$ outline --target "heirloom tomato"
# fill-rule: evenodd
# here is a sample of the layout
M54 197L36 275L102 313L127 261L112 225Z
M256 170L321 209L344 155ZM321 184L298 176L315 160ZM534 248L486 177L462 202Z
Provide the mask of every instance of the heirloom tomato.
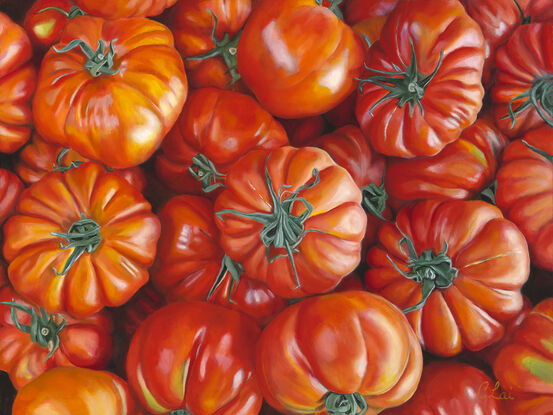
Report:
M345 4L345 10L344 17L346 22L352 26L353 30L364 37L369 42L368 46L379 39L382 29L390 14L397 5L400 0L348 0Z
M10 214L14 211L18 198L24 187L23 185L17 176L8 170L0 169L0 226L5 221Z
M510 342L501 349L493 364L494 373L503 389L514 397L507 402L507 415L550 415L553 407L553 298L548 298L534 307L514 333Z
M117 376L109 372L75 367L59 367L50 370L22 388L18 393L14 402L12 415L36 415L40 414L57 415L75 414L82 415L136 415L135 405L126 382Z
M256 150L250 152L232 166L226 176L225 189L215 201L216 223L221 232L220 241L224 250L229 257L242 265L247 276L264 281L275 294L288 298L297 298L330 290L359 265L361 244L366 228L366 215L360 204L362 199L361 191L346 170L335 163L325 151L314 147L297 148L286 146L273 151Z
M144 407L153 414L166 414L179 409L194 415L258 415L262 402L254 374L255 345L260 331L254 321L242 313L204 302L177 302L165 306L148 317L138 329L132 339L127 358L127 374L130 385Z
M525 134L523 139L514 141L506 148L501 167L497 174L496 204L502 211L507 218L515 223L526 237L534 265L553 272L553 129L546 126L539 129L531 131Z
M380 40L374 43L367 53L365 70L360 81L356 115L363 132L377 151L387 155L405 158L436 155L449 143L455 141L463 130L474 122L481 107L484 93L481 80L484 57L484 42L480 28L466 13L462 5L456 0L440 0L429 14L427 0L408 0L399 2L382 29Z
M247 87L253 92L263 107L276 116L284 118L300 118L323 113L330 110L346 98L355 88L355 78L361 74L364 51L361 41L349 26L342 21L327 8L319 5L321 1L313 0L261 0L256 5L243 30L237 50L238 70Z
M64 173L58 171L50 173L24 191L19 199L15 214L4 225L4 256L9 263L8 276L15 290L27 299L52 312L66 312L75 317L83 317L96 313L105 306L119 306L126 302L149 278L147 269L154 261L160 230L159 220L151 211L151 206L138 191L120 176L95 163L85 163Z
M32 118L30 103L36 84L36 71L29 61L32 55L31 43L23 28L12 21L9 16L0 11L0 89L2 93L0 100L0 153L12 153L19 149L29 138L31 134Z
M363 291L348 291L305 299L289 307L275 318L263 331L257 346L256 371L259 386L266 401L278 410L290 414L336 414L355 415L359 413L375 415L382 409L399 405L408 400L416 390L422 372L422 352L415 335L401 311L382 297Z
M82 10L91 15L108 19L119 19L129 17L136 17L155 16L160 14L167 8L175 4L177 0L158 0L140 1L118 0L74 0Z
M179 301L208 300L229 308L233 308L248 314L260 324L265 324L276 314L286 307L287 302L273 293L263 282L243 276L241 266L226 256L219 243L219 232L214 220L213 206L210 200L198 196L184 195L172 198L159 212L161 223L161 235L158 248L163 255L158 256L151 272L152 283L171 301Z
M527 245L523 235L513 223L504 218L499 209L485 202L457 200L450 201L428 200L404 208L398 212L395 223L386 223L381 226L378 237L379 245L370 249L367 256L369 268L364 278L369 290L385 297L404 310L421 343L428 352L443 356L456 355L464 349L477 351L499 340L504 334L505 326L524 307L520 289L528 278L530 265Z
M291 145L298 147L304 146L306 142L319 136L327 132L329 126L324 117L320 115L297 119L279 119L287 133Z
M121 19L113 21L87 16L82 16L69 21L58 44L49 50L43 59L33 103L33 115L36 129L45 140L73 149L84 157L100 161L114 168L125 168L137 165L149 158L157 148L178 117L187 95L187 82L181 57L174 48L172 34L165 26L152 20L144 18Z

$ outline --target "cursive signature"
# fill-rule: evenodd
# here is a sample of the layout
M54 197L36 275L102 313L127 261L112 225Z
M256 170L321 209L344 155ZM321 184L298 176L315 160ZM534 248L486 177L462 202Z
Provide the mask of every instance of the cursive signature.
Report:
M492 387L489 381L484 381L480 386L478 390L478 398L482 398L487 396L493 399L500 400L514 400L515 398L509 393L501 389L501 386L498 380Z

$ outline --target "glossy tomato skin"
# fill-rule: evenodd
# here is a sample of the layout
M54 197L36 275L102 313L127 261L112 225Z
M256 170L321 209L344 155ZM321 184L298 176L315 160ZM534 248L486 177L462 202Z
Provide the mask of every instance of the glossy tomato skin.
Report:
M394 9L400 1L398 0L349 0L345 2L344 15L344 19L349 25L353 25L367 19L388 16Z
M14 211L18 198L24 187L18 177L8 170L0 169L0 225L5 221L10 214Z
M87 13L91 15L108 19L118 19L130 17L136 17L155 16L161 14L167 8L175 4L177 0L154 0L145 2L141 1L113 0L106 2L102 0L75 0L78 6Z
M424 348L431 353L442 356L454 356L464 349L477 351L499 340L504 334L506 324L519 313L523 305L520 289L529 276L529 257L527 245L523 235L513 223L504 218L499 209L492 205L479 201L451 201L427 200L404 208L398 212L395 223L385 223L379 230L379 245L369 250L367 257L369 269L365 275L365 281L368 289L387 298L403 310L418 304L422 297L421 283L407 278L399 272L409 273L416 272L406 264L410 255L404 242L400 247L400 241L406 236L411 240L419 258L425 251L431 251L433 257L437 257L447 243L446 256L452 262L446 268L447 258L439 262L438 268L457 269L456 275L448 287L434 289L421 309L408 312L407 317Z
M553 162L524 145L523 140L549 154L553 154L553 142L551 138L552 128L545 126L525 134L523 139L513 141L506 149L501 167L498 172L497 177L496 203L506 217L514 222L521 230L528 242L533 264L546 270L553 271Z
M504 390L515 398L507 402L507 415L513 415L523 414L528 415L549 415L553 406L553 379L551 375L553 371L553 353L550 346L553 335L553 299L549 298L536 305L513 334L512 339L498 354L493 366L494 373Z
M113 415L137 415L133 398L125 381L117 376L109 372L75 367L59 367L50 370L21 389L16 396L13 407L12 415L31 415L41 413L47 413L51 415L75 414L84 415L94 415L98 414Z
M224 253L219 243L219 232L214 220L213 204L210 200L197 196L183 195L172 198L159 212L162 230L158 248L163 255L158 256L151 272L153 283L166 297L169 301L205 301L221 269ZM242 275L238 284L231 290L231 274L227 272L220 287L215 291L209 301L225 307L235 309L250 315L259 325L264 325L287 306L287 301L277 296L262 282Z
M66 312L76 317L83 317L94 314L106 306L118 306L124 303L143 285L148 281L148 269L154 261L160 230L159 220L151 211L151 206L136 189L116 173L106 172L104 167L94 163L86 163L64 173L53 171L23 192L16 208L16 214L9 219L4 226L4 256L9 263L8 276L15 290L38 305L52 312ZM63 272L73 249L63 249L60 245L68 245L68 239L52 235L51 232L67 233L72 225L82 219L82 215L98 223L101 240L94 251L90 253L84 251L60 280L54 271Z
M484 41L479 27L466 13L461 4L456 0L444 0L432 13L428 13L426 0L408 0L399 3L389 17L382 30L381 37L369 50L365 62L369 69L365 69L361 78L366 79L379 74L370 69L390 71L404 70L412 63L412 41L417 61L419 76L418 84L423 92L419 102L423 112L417 104L408 102L401 106L398 98L390 98L376 105L389 91L374 83L362 82L355 113L359 124L376 151L392 156L406 158L435 155L449 143L455 141L463 130L474 122L481 107L484 90L481 83L482 70L484 59ZM424 88L422 80L437 69L435 75ZM438 68L441 51L444 55Z
M157 148L178 117L187 95L187 82L181 57L174 48L172 34L166 27L152 20L143 18L122 19L110 21L88 16L81 16L70 21L55 47L59 50L75 39L81 39L94 50L101 39L107 45L115 39L113 46L115 53L112 69L118 71L115 75L100 74L95 78L84 66L88 59L79 46L63 53L50 49L43 59L37 89L33 103L33 114L36 130L46 140L73 149L84 157L100 161L113 168L125 168L137 165L148 159Z
M254 372L254 345L260 331L253 320L239 312L203 302L177 302L168 305L150 315L138 329L131 342L127 359L127 374L130 385L144 407L153 414L165 414L180 408L197 415L257 415L263 401L257 387Z
M163 142L162 151L156 158L156 172L161 181L173 190L180 193L204 194L201 184L189 172L193 157L203 154L212 162L220 173L226 173L232 164L250 150L257 149L274 149L289 143L286 132L278 122L250 96L236 92L212 88L201 88L191 93L178 120Z
M409 160L401 159L390 159L386 172L385 186L390 198L390 202L396 210L411 201L426 199L471 199L477 197L478 193L493 183L496 174L504 147L509 143L506 137L488 120L481 118L463 131L459 139L448 145L439 153L434 156Z
M216 224L221 232L220 242L227 255L242 265L247 276L264 281L274 293L286 298L297 298L328 291L335 287L341 279L355 269L360 260L360 249L366 226L366 215L361 206L361 192L347 171L335 163L325 151L312 147L297 148L285 146L271 152L261 150L251 151L231 167L225 181L226 188L215 201ZM286 249L270 243L268 251L262 239L264 225L255 220L239 216L243 213L258 212L271 215L275 210L275 200L280 200L277 204L289 205L292 196L300 187L310 186L299 190L298 196L312 206L312 213L304 217L301 235L294 226L296 233L290 244L296 244L292 257L297 271L297 279ZM299 221L300 216L306 212L306 203L296 200L290 208L289 220ZM233 210L239 214L220 212L227 209ZM318 185L314 182L317 171L320 179ZM272 183L272 191L269 186L267 175Z
M40 49L47 49L58 41L64 28L68 21L68 17L56 10L47 10L42 12L40 11L48 7L56 7L66 12L70 11L71 7L75 6L74 0L38 0L33 3L30 9L26 12L23 25L33 45Z
M36 86L36 70L29 61L32 54L31 43L23 28L12 21L8 15L0 12L0 89L2 93L2 110L0 114L0 153L12 153L18 150L29 138L31 134L32 116L30 102Z
M422 370L422 354L415 335L400 310L381 297L364 291L347 291L305 299L289 307L275 318L263 331L257 347L256 370L259 385L267 402L279 411L289 414L311 413L316 414L329 414L321 405L328 392L345 394L360 393L368 404L370 414L376 414L378 410L398 405L409 399L416 389Z
M466 414L503 415L503 401L498 399L499 393L495 396L491 393L495 383L490 377L478 369L466 364L453 361L435 361L425 366L421 380L417 390L412 399L402 406L381 412L382 415L425 415L430 414L453 415Z
M283 118L300 118L323 113L333 108L348 96L355 88L355 78L360 75L364 56L362 42L347 25L340 20L327 8L320 6L313 0L287 0L276 2L269 0L261 0L256 6L245 26L240 39L237 55L239 72L246 84L265 108L274 115ZM321 39L321 32L326 35Z

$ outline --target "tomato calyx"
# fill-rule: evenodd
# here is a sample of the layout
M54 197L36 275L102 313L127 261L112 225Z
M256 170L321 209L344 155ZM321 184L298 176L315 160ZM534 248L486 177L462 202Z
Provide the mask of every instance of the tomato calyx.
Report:
M169 415L191 415L188 412L183 409L178 409L169 413Z
M80 47L82 51L88 59L84 66L94 78L103 75L114 75L118 73L120 69L114 70L112 69L115 52L113 46L117 39L110 40L109 49L106 54L106 44L101 38L98 42L98 49L95 51L81 39L74 39L64 47L60 49L53 48L56 53L64 53L69 51L78 46Z
M330 2L330 6L326 7L331 11L341 20L343 20L343 14L339 6L343 1L344 0L327 0ZM324 8L323 1L324 0L316 0L314 1L318 4L316 5L323 6Z
M384 182L379 186L375 183L371 183L363 187L362 190L363 199L361 204L364 209L367 213L371 214L376 217L383 221L387 221L382 214L385 209L388 196L384 186Z
M495 205L496 203L497 179L492 184L487 187L480 192L480 199L488 203Z
M215 48L203 54L198 55L185 58L185 60L202 60L218 56L222 57L228 69L227 72L230 75L231 79L224 87L234 86L241 77L237 70L237 49L242 30L232 39L228 33L224 34L221 40L216 39L216 32L218 20L214 13L210 10L208 10L214 20L211 36L213 42L215 46Z
M509 118L511 119L511 129L516 125L516 116L532 106L534 107L538 114L549 127L553 128L553 73L546 73L542 76L534 79L532 87L528 90L512 98L508 103L508 114L500 119L502 120ZM525 99L523 103L514 110L512 107L513 102L521 99Z
M62 14L67 18L70 20L76 17L87 15L87 13L85 12L77 6L75 5L70 8L69 12L66 11L60 8L53 6L48 7L44 8L37 12L38 13L42 13L49 10L54 10Z
M234 289L240 281L240 277L244 270L241 264L233 260L227 255L225 254L221 262L221 267L216 277L215 281L206 298L206 301L209 301L213 294L222 283L228 271L229 275L230 273L231 279L228 294L227 301L232 304L237 304L231 297Z
M521 25L531 24L532 19L531 15L526 16L520 5L517 0L513 0L519 12L521 20Z
M13 297L11 302L0 302L2 304L10 306L11 310L11 318L15 326L21 331L30 335L32 341L43 347L48 348L49 352L43 361L47 361L55 352L58 349L60 340L59 335L60 331L65 327L66 319L59 314L50 314L44 309L40 307L40 316L33 307L27 307L17 303ZM18 321L16 310L22 311L31 316L31 321L30 325L25 325Z
M59 153L58 155L51 171L53 172L55 171L59 171L62 173L64 173L69 170L73 168L75 168L79 166L83 163L83 161L77 160L71 161L71 162L68 166L64 166L62 160L63 156L70 150L67 148L63 148Z
M270 213L263 213L259 212L249 213L240 212L233 209L226 209L216 212L216 216L221 220L224 214L231 214L256 221L264 225L260 233L260 238L266 248L266 255L270 264L282 256L288 256L293 270L296 282L295 290L301 286L293 256L297 251L297 247L308 232L319 232L315 230L305 231L304 223L313 211L313 206L306 200L299 196L299 192L316 186L320 180L318 171L315 167L312 172L314 179L312 183L300 186L297 190L284 199L284 197L291 185L281 185L277 194L273 188L272 180L267 169L268 156L265 162L265 175L274 210ZM298 216L291 214L295 202L302 202L306 210ZM271 257L271 248L286 250L286 254L277 254Z
M64 246L61 242L59 248L64 249L74 248L63 268L61 272L57 271L54 267L53 269L56 275L59 276L65 275L84 252L91 253L97 249L102 240L100 233L100 225L93 220L85 217L84 213L81 213L81 220L74 222L69 229L67 233L55 232L51 232L51 234L67 240L68 244Z
M368 409L368 405L362 395L357 392L350 394L341 394L333 392L329 392L326 397L324 404L327 412L331 415L362 415L366 413Z
M534 146L530 144L524 140L522 140L522 143L536 153L546 158L549 162L553 163L553 155L550 154L545 151Z
M361 94L363 93L363 84L370 83L379 86L389 92L372 105L368 112L372 116L372 110L387 100L398 98L397 106L401 108L408 103L409 105L409 114L411 118L414 112L415 106L419 107L422 116L424 116L424 110L420 101L423 97L426 89L437 73L441 65L443 57L443 49L440 53L439 59L432 73L427 76L419 72L416 54L412 38L409 38L411 49L411 62L408 67L402 60L403 69L395 64L391 64L396 71L387 71L371 68L364 64L365 68L370 71L381 74L364 79L362 78L356 78L359 82L358 87Z
M219 182L225 179L226 175L218 171L213 163L203 154L200 153L192 158L192 164L187 171L197 180L201 182L202 188L205 193L208 193L220 187L225 187L224 183Z
M387 255L388 259L396 270L403 276L416 282L422 284L422 299L416 304L403 310L404 314L421 309L430 295L436 288L443 289L450 287L459 270L452 266L451 258L446 255L448 247L447 241L444 240L444 244L442 249L437 255L431 250L423 251L419 258L413 243L409 237L407 236L398 228L403 236L398 243L400 250L404 252L402 246L404 243L409 251L407 265L411 268L411 272L406 273L400 269L391 258Z

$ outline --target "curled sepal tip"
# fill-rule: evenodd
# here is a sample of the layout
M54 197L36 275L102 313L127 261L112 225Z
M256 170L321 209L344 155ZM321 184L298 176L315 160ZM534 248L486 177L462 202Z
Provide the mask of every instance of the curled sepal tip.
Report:
M69 51L78 46L88 59L84 64L84 68L88 70L93 77L97 77L103 74L106 75L114 75L118 73L120 69L114 70L112 68L114 62L115 52L113 44L118 40L116 39L111 40L109 44L109 49L106 54L106 45L103 39L99 39L97 50L95 51L81 39L74 39L64 47L60 49L53 47L53 50L58 53L64 53Z
M329 392L325 399L324 405L329 415L362 415L366 413L368 409L368 405L362 395L357 392L350 394L342 394L331 392Z
M342 0L329 0L330 4L327 8L334 13L340 20L343 20L343 14L339 6L344 1ZM315 1L319 6L323 6L323 0L315 0Z
M244 271L242 266L237 262L231 259L228 255L224 255L221 263L221 267L215 279L215 281L208 294L206 300L209 301L212 296L217 289L223 282L228 271L231 277L228 293L227 301L232 304L237 304L232 298L233 289L237 287L240 281L240 276Z
M523 140L522 139L522 143L527 146L531 150L547 159L548 161L553 163L553 155L550 154L545 151L534 146L528 143L527 141Z
M52 172L57 171L61 171L59 172L64 173L69 170L73 168L75 168L79 166L84 162L82 161L77 160L71 161L71 162L68 166L64 166L62 160L62 159L69 150L68 148L63 148L59 153L57 157L56 158L56 163L53 165Z
M386 205L386 201L388 197L384 185L384 181L380 186L379 186L374 183L370 183L362 188L362 197L363 195L362 205L366 212L369 213L383 221L388 221L382 215L385 209Z
M41 9L38 13L42 13L49 10L54 10L60 13L66 17L70 20L76 17L83 16L87 14L81 9L77 6L75 5L70 8L69 12L66 11L58 7L56 7L52 6Z
M220 187L226 187L221 181L225 179L226 175L219 172L211 160L201 153L192 158L192 164L189 168L188 171L196 180L200 182L205 193L209 193Z

